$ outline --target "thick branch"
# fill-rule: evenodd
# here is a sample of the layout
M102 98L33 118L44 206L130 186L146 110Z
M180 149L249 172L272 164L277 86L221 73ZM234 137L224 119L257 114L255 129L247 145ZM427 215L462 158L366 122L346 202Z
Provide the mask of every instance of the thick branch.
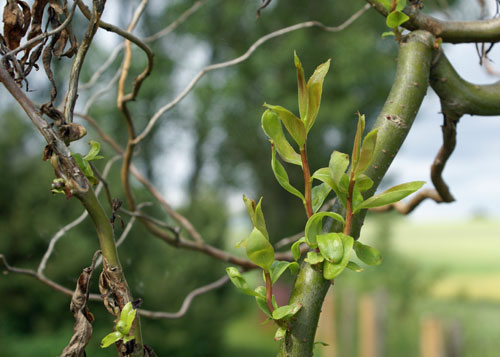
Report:
M487 116L496 115L500 115L500 81L492 84L484 85L473 84L460 77L442 51L436 55L436 60L431 69L430 84L440 98L443 113L452 117L457 120L464 114Z
M434 38L429 32L417 31L408 36L405 42L401 43L398 58L398 64L395 81L388 98L374 125L379 130L375 157L372 166L365 172L374 182L374 186L368 194L372 194L382 179L393 159L399 150L414 120L427 89ZM289 303L301 302L303 306L281 345L279 356L307 357L312 355L315 334L321 307L331 281L323 280L322 273L315 270L308 263L302 263ZM358 237L366 211L355 216L351 233L354 237Z
M500 18L496 18L487 20L469 21L445 21L439 20L429 15L424 14L417 8L413 6L407 6L404 11L411 19L401 26L409 30L425 30L432 33L437 37L441 37L444 42L455 43L494 42L500 41ZM367 0L375 9L383 15L387 16L388 12L379 0Z

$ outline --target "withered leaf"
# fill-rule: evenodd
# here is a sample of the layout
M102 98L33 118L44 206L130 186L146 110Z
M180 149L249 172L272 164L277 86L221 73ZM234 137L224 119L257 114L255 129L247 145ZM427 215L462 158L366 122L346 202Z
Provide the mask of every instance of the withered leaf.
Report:
M21 40L26 33L31 21L31 12L29 7L26 2L17 0L8 0L4 8L3 18L4 26L4 35L7 47L12 50L18 48Z
M75 319L75 323L73 329L74 333L68 345L64 349L61 354L61 357L81 357L85 356L85 349L92 335L92 323L94 319L93 315L88 311L87 304L91 277L95 267L95 263L100 251L97 251L94 255L91 266L83 269L83 270L77 282L77 285L72 297L70 305L70 309Z

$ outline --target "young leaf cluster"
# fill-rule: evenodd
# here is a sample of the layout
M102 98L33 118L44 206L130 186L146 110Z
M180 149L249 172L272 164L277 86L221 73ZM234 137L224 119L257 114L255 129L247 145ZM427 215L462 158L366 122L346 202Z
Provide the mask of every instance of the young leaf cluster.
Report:
M419 181L398 185L371 197L365 197L367 192L373 185L373 180L364 173L371 166L377 150L377 128L364 136L365 124L365 116L358 113L358 123L351 156L337 151L332 152L328 166L318 169L311 176L306 153L307 136L315 121L319 110L324 79L330 65L330 60L318 66L306 84L302 65L298 57L294 52L294 61L297 73L298 91L298 99L300 118L281 106L265 104L266 109L261 118L263 130L268 137L272 147L271 166L278 183L287 191L299 198L303 203L308 217L303 236L291 246L291 250L295 262L275 261L274 249L270 242L262 209L262 199L257 203L243 195L243 199L253 226L251 233L236 246L245 248L248 258L263 271L263 279L266 285L252 289L238 270L232 266L226 269L232 282L241 292L254 297L260 309L279 326L274 339L279 340L286 335L289 320L300 311L302 305L297 303L278 307L272 293L272 286L288 268L293 274L299 270L298 262L301 257L301 244L306 244L310 248L304 261L320 270L326 280L333 280L347 268L360 273L363 269L351 260L352 252L366 265L379 265L382 260L380 253L374 248L355 240L350 234L353 217L363 209L382 206L396 202L419 189L425 182ZM301 167L304 174L304 192L291 185L285 168L279 161L277 155L284 162ZM332 212L318 212L324 201L332 190L345 209L345 216ZM343 227L342 232L326 232L323 222L324 218L333 219ZM393 11L400 11L404 8L405 2L400 0ZM289 143L282 126L295 143ZM319 185L313 186L314 180L320 181ZM292 144L298 146L298 153Z
M392 31L384 32L382 35L383 38L389 36L395 36L399 40L400 36L399 27L403 24L409 20L409 18L406 14L402 12L406 5L406 0L379 0L381 2L388 12L386 19L386 25L393 30Z
M81 170L90 182L94 185L98 183L98 179L96 178L92 169L90 165L90 161L98 160L103 158L103 156L99 155L101 145L100 143L92 140L88 143L91 147L87 155L83 156L78 153L72 153L72 155Z
M245 248L248 258L263 271L263 280L267 286L258 286L253 290L236 267L229 267L225 270L233 284L242 292L247 295L255 297L257 305L268 317L269 319L274 321L280 326L286 326L288 322L301 308L301 304L294 304L282 306L278 306L272 292L272 287L287 269L293 274L296 274L298 270L298 262L278 261L274 259L274 248L270 243L261 205L262 199L257 203L243 195L243 199L254 228L248 237L241 241L237 246Z
M121 340L125 343L127 343L135 339L134 335L130 334L131 327L136 315L137 310L132 308L132 303L128 302L123 308L120 314L120 318L117 322L115 326L115 330L104 337L101 341L101 348L106 348L112 344Z

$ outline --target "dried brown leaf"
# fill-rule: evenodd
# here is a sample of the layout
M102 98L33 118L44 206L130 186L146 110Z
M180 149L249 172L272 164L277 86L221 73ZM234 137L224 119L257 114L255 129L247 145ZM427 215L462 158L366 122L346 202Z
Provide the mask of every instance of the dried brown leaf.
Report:
M94 318L87 308L87 303L89 295L89 289L91 277L95 267L95 263L100 251L97 251L94 255L91 267L84 268L77 282L77 285L72 297L70 305L70 309L75 319L75 323L73 329L74 333L68 345L64 349L61 354L61 357L81 357L85 356L85 349L92 335L92 324Z
M8 0L4 8L3 18L4 26L4 30L3 34L8 48L13 50L19 47L21 39L23 38L26 33L31 21L31 12L29 7L26 2L17 0Z

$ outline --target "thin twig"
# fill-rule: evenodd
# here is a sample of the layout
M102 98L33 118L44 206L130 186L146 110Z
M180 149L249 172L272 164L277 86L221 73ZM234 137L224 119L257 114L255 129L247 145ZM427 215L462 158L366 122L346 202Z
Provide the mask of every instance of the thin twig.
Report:
M216 281L196 289L190 292L186 297L183 302L179 311L174 313L170 312L149 311L142 309L138 309L139 314L142 316L157 319L161 318L174 319L179 318L185 315L189 308L192 302L195 297L206 293L216 289L223 286L229 281L229 276L225 275Z
M184 22L192 15L203 5L208 1L206 0L195 1L195 3L183 13L172 23L162 30L148 37L144 38L144 42L149 43L157 40L173 31L180 25Z
M98 28L98 23L103 11L106 0L93 0L93 9L88 28L82 40L75 57L73 60L68 87L68 91L65 99L64 110L64 119L66 123L73 122L73 113L78 95L78 86L79 76L87 53L93 38Z
M183 302L179 311L175 313L164 312L160 311L154 311L143 309L138 309L138 313L142 316L152 318L164 318L173 319L182 317L188 310L194 298L223 286L230 278L226 275L216 281L207 285L203 286L192 291L187 295ZM11 266L6 260L3 254L0 254L0 260L3 264L6 271L12 273L30 276L35 278L46 285L57 291L69 296L73 296L73 290L65 287L44 276L31 269L20 268ZM89 300L97 301L101 301L103 300L100 294L89 294Z
M134 143L136 144L143 140L151 131L155 124L164 113L170 110L178 104L193 88L200 79L207 73L211 71L239 64L249 58L250 56L256 49L269 40L286 34L295 31L306 28L315 27L319 27L325 31L332 32L342 31L356 20L372 6L367 3L365 6L350 17L350 18L340 25L335 27L329 27L317 21L309 21L286 27L268 34L260 38L255 42L250 47L244 54L232 60L207 66L200 70L185 88L175 99L162 107L152 116L143 132L135 138Z
M401 214L406 215L410 214L414 210L424 201L428 199L432 200L437 203L442 203L443 201L441 197L438 192L434 189L426 189L419 191L406 203L401 201L395 203L380 207L372 208L368 210L371 212L388 212L394 210Z
M442 126L443 140L443 144L438 153L431 167L431 179L437 191L444 202L452 202L455 200L450 191L447 185L442 178L442 173L447 162L454 150L456 145L456 124L458 123L458 119L452 119L449 115L443 114L444 118L444 122Z

